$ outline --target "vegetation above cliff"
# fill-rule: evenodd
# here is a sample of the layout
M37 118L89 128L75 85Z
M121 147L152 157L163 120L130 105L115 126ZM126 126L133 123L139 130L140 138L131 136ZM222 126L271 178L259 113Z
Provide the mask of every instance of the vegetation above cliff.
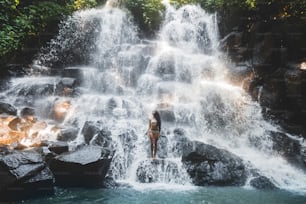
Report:
M46 0L42 1L28 0L0 0L0 10L1 14L0 19L0 64L4 64L8 62L14 61L16 54L25 47L34 39L45 33L55 33L59 22L76 10L93 7L105 3L105 0ZM221 16L226 16L228 19L235 15L246 15L249 20L271 20L292 18L297 19L305 19L306 1L294 0L289 1L285 0L193 0L170 0L171 4L179 7L186 4L197 4L211 12L219 12ZM158 29L163 18L164 5L162 4L162 0L121 0L122 5L130 11L142 32L148 36L154 36L154 32ZM40 46L38 45L33 45L30 43L31 46Z

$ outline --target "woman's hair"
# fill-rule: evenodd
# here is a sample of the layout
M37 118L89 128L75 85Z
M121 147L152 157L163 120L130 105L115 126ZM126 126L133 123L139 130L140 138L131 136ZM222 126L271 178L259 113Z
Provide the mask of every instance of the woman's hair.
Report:
M159 111L154 110L152 113L154 118L157 120L157 123L159 127L159 131L161 131L161 121L160 116L158 112Z

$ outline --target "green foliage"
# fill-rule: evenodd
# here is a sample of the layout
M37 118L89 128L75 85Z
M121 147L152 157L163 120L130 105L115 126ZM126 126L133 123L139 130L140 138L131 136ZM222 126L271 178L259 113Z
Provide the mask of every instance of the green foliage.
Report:
M77 10L87 8L91 8L97 5L97 4L96 0L75 0L73 5L75 10Z
M199 5L206 10L212 12L218 12L227 17L231 17L233 15L246 15L251 14L255 16L260 16L262 20L284 18L300 18L306 17L306 1L304 0L258 0L169 0L170 4L179 7L188 4L195 4ZM130 10L136 21L139 25L141 29L148 33L152 33L158 28L162 18L162 13L165 9L160 0L124 0L125 5L128 10Z
M83 8L86 8L97 5L97 0L44 0L40 1L34 0L0 0L0 26L0 63L4 63L19 50L23 48L31 39L36 38L47 30L49 25L57 25L63 17L70 14L75 10Z
M151 35L159 26L161 22L164 9L164 5L161 2L161 0L125 0L124 4L128 10L130 10L135 19L138 23L141 29L145 31L149 36L151 32Z
M39 1L35 0L0 0L0 58L7 58L21 48L34 37L34 38L46 31L51 24L56 25L65 15L69 15L75 10L92 7L105 2L105 0L43 0ZM231 14L236 12L236 14L247 13L251 14L257 18L259 17L263 20L287 19L288 18L301 19L306 17L306 0L214 0L169 0L170 3L178 7L188 4L197 4L208 11L214 12L216 11L230 18ZM161 0L121 0L127 9L131 12L139 26L148 36L153 35L160 25L163 18L165 8Z

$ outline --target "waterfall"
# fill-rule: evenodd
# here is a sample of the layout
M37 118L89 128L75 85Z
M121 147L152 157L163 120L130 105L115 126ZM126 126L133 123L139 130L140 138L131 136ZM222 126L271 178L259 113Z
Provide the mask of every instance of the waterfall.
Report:
M190 186L190 181L179 156L175 153L175 138L173 130L177 128L184 128L188 139L204 142L229 151L241 157L250 168L258 169L261 174L269 178L280 188L294 190L306 190L306 178L304 173L290 165L273 151L269 131L278 131L276 127L263 119L260 106L246 93L239 87L231 85L227 80L227 69L222 52L218 51L218 28L215 14L208 14L198 6L189 5L176 9L172 7L165 0L166 8L166 15L156 40L141 40L131 17L123 10L109 6L77 12L66 21L62 23L59 35L50 42L50 46L38 56L36 63L40 66L33 66L39 72L41 67L49 66L73 58L71 52L83 59L83 63L69 68L79 70L81 81L79 95L69 99L72 107L71 111L62 122L62 126L76 125L81 129L86 121L94 121L111 131L116 150L110 170L110 175L118 181L123 181L135 185L139 185L136 175L141 167L146 173L159 174L154 183ZM149 158L149 141L147 133L149 115L154 108L167 113L168 119L162 118L162 137L168 141L168 149L163 151L161 146L158 151L163 152L166 156L157 161L156 168L152 169L151 162ZM49 119L46 110L51 101L55 101L55 96L42 96L31 104L40 110L39 117ZM11 89L32 86L33 81L24 79ZM9 89L5 94L11 95L14 102L18 101L17 92ZM78 137L74 143L83 143L83 136L80 131ZM52 83L59 80L55 77L50 79ZM35 79L44 80L40 76ZM56 98L66 98L60 96Z

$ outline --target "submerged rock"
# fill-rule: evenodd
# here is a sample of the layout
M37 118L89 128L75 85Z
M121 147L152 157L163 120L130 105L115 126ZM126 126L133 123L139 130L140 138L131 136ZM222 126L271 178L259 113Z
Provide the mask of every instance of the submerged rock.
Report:
M97 146L83 146L71 152L64 153L52 159L50 163L50 167L55 176L56 185L60 186L83 187L102 187L104 179L108 170L112 159L113 153L112 151L107 149L103 149Z
M188 142L187 147L184 148L183 153L182 160L192 180L195 185L203 186L207 185L228 186L239 186L243 185L246 181L247 175L246 169L241 159L237 156L225 150L219 149L213 146L198 142Z

